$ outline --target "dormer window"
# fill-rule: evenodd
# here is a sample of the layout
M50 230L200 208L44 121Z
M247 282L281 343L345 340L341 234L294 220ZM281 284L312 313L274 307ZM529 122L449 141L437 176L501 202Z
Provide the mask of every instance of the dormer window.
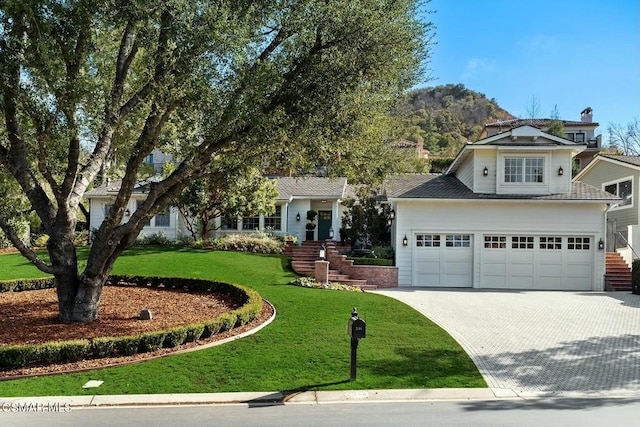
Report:
M544 183L544 158L532 157L506 157L504 160L504 179L505 183Z
M603 184L604 191L617 196L623 199L618 203L616 207L627 207L633 205L633 182L630 177L620 181L610 182Z

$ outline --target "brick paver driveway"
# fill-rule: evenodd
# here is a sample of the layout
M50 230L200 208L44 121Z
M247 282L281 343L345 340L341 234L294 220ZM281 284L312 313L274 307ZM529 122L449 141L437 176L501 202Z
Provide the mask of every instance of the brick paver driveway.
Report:
M512 390L521 395L568 395L573 392L612 395L640 391L640 296L624 292L600 293L578 292L550 292L408 289L400 289L374 291L407 303L445 329L460 343L471 356L490 387Z

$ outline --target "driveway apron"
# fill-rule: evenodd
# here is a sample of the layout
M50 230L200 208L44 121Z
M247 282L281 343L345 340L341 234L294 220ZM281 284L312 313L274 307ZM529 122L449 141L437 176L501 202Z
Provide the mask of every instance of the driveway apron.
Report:
M512 390L522 396L561 395L575 392L612 395L618 393L640 392L640 296L624 292L573 292L505 291L398 288L373 292L397 299L411 306L443 328L458 341L472 358L485 379L489 387Z

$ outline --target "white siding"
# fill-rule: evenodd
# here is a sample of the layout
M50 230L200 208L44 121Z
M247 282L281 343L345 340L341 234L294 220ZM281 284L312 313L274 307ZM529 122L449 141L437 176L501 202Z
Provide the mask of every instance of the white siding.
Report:
M456 173L456 176L464 185L473 190L474 186L474 166L475 162L472 154L467 161L460 167Z
M549 189L551 194L556 194L569 193L571 190L572 162L571 151L567 150L555 150L551 152L550 169L550 176L549 174L550 182ZM559 170L561 167L563 171L563 176L559 175Z
M479 149L474 150L475 154L475 163L474 186L473 188L475 193L492 194L496 194L496 178L497 174L496 165L496 149ZM484 176L483 171L485 167L488 169L488 175Z
M527 201L402 201L396 201L396 263L399 270L399 286L410 286L413 278L412 263L413 237L415 233L459 233L472 234L474 243L473 266L473 287L479 287L482 268L491 268L489 264L484 266L480 248L484 233L544 235L549 233L564 235L578 235L592 237L595 245L604 235L604 204L556 203L542 203ZM593 253L591 290L601 290L605 256L603 250L595 250ZM402 239L406 235L409 240L409 246L402 246Z
M296 236L300 243L305 240L305 234L306 216L307 212L310 208L310 199L305 199L303 200L294 200L288 204L287 227L287 233ZM296 216L299 212L300 217L300 221L296 221Z

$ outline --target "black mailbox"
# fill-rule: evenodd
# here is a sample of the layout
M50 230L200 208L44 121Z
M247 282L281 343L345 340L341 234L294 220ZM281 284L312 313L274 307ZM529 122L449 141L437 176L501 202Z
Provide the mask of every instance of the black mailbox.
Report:
M353 338L366 338L366 325L364 321L358 317L357 309L356 311L355 307L352 312L352 316L348 322L348 334Z
M361 319L357 319L353 320L350 324L349 335L353 338L365 338L366 336L366 326L365 322Z

